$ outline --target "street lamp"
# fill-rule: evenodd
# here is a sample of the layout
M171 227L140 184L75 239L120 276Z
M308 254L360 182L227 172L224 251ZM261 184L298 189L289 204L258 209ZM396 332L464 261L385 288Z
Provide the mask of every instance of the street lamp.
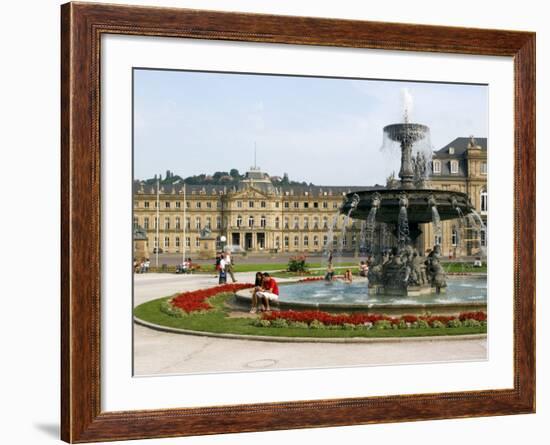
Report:
M226 237L222 235L220 238L221 246L221 250L224 251L225 251L225 244L227 240L227 238Z

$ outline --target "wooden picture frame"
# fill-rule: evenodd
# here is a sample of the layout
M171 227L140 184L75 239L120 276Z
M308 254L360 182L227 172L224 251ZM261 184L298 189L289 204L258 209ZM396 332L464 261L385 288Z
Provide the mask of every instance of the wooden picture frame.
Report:
M62 150L61 179L61 303L61 438L70 443L316 427L527 413L535 412L535 33L523 32L282 16L98 4L67 3L61 7L61 103L61 146ZM486 55L509 56L514 58L515 86L514 300L514 389L341 399L121 412L102 412L100 401L100 282L100 70L101 38L102 34L115 34L222 40Z

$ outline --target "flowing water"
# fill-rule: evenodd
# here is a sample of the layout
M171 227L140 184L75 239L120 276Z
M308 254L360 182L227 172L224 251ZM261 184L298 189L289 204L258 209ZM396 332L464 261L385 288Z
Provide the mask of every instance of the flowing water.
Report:
M406 206L401 206L398 217L398 228L397 232L398 234L398 243L401 248L405 246L409 241L409 230L407 210Z
M366 233L367 253L371 254L373 250L373 240L375 228L377 208L376 206L372 206L369 212L366 222Z
M442 236L442 232L441 221L439 213L436 206L434 204L431 208L432 212L432 222L434 229L434 233L436 241L436 244L439 244Z

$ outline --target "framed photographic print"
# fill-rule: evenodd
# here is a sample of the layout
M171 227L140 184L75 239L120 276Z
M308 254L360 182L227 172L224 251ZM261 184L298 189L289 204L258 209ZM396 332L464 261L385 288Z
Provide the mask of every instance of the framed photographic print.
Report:
M68 3L62 6L62 439L70 443L527 413L535 410L535 37L534 33L116 5Z

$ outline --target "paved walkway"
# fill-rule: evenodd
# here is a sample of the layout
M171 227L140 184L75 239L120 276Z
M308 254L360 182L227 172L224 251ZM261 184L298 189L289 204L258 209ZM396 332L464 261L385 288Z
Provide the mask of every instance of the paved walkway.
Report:
M169 374L257 370L262 369L280 369L418 363L463 360L482 360L487 357L486 339L441 339L384 343L349 344L283 343L215 338L162 332L134 324L134 367L136 375ZM218 281L213 275L135 274L134 305L182 291L214 286ZM236 278L241 282L253 282L254 273L239 273Z

